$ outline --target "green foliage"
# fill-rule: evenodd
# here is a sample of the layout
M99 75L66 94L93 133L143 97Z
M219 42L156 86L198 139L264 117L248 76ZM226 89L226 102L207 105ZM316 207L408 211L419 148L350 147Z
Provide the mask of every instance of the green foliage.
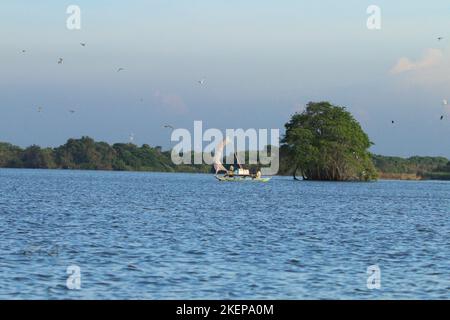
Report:
M0 143L0 167L4 167L17 168L24 166L21 159L21 155L22 149L16 146L14 146L8 143Z
M55 168L56 166L54 162L53 150L48 148L42 149L38 146L34 145L25 149L21 154L21 161L23 166L27 168L43 169L44 168Z
M96 142L92 139L88 137L83 137L80 139L69 139L66 144L55 149L55 156L58 167L68 169L79 169L102 170L112 170L112 160L114 157L114 151L107 143L101 142Z
M394 157L390 157L378 155L373 155L372 157L374 164L379 171L384 173L403 174L417 174L418 176L422 176L429 172L437 170L440 171L446 171L445 168L448 162L448 159L441 157L422 157L416 156L408 158Z
M105 142L97 142L87 136L80 139L69 139L66 144L53 149L49 148L43 149L38 146L31 146L25 149L5 143L0 143L0 167L19 168L30 168L51 169L55 168L64 169L101 170L134 171L150 171L171 172L175 171L192 172L210 172L212 166L204 165L189 165L177 166L172 163L170 152L163 152L160 147L153 148L146 144L140 147L130 143L126 144L122 143L117 143L112 146Z
M448 172L427 172L423 174L423 178L431 180L450 180L450 172L446 171Z
M439 158L441 163L441 164L432 170L431 172L426 172L423 174L424 178L428 179L439 180L450 180L450 161L444 158ZM443 162L447 162L444 164L442 164Z
M174 171L170 159L166 154L162 154L160 148L153 148L146 144L141 147L137 147L136 145L128 143L129 144L120 144L120 143L112 145L117 157L117 162L114 163L114 170L126 170L149 171Z
M280 156L280 174L290 174L298 172L306 179L315 180L371 180L377 177L377 170L382 177L401 177L405 175L412 175L428 179L443 179L450 180L450 161L443 157L411 157L406 159L398 157L389 157L371 154L367 151L371 144L368 137L353 117L342 107L333 106L327 102L309 103L305 112L295 114L286 125L286 134L279 152ZM171 160L171 151L162 151L161 146L153 147L145 144L140 147L130 143L117 143L112 146L105 142L97 142L87 136L80 139L69 139L66 144L55 148L43 148L34 145L24 149L8 143L0 143L0 167L17 168L113 170L122 171L198 172L205 173L215 172L211 166L205 164L197 165L174 165ZM238 153L241 161L249 160L251 152ZM257 163L246 167L254 171L261 166Z
M370 156L368 149L372 144L367 135L353 117L344 107L334 106L327 102L314 103L310 102L304 112L294 114L291 119L286 125L286 134L283 140L283 153L289 158L284 163L294 168L294 176L298 170L305 180L351 181L356 180L365 181L375 179L377 175Z

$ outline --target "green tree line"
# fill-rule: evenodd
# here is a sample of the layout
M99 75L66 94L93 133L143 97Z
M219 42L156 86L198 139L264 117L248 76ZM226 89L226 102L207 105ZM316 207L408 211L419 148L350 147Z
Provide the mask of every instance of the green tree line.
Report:
M34 145L23 149L8 143L0 143L0 167L9 168L61 169L105 170L128 171L149 171L172 172L178 171L189 172L209 172L210 167L205 165L187 165L177 166L172 163L169 151L162 151L161 147L151 147L146 144L139 146L129 143L118 143L111 145L105 142L97 142L89 137L83 137L80 139L69 139L64 145L54 148L44 148Z
M171 160L169 151L162 151L161 147L151 147L145 144L140 147L129 143L118 143L111 145L104 142L97 142L87 136L80 139L69 139L66 144L55 148L44 148L34 145L24 149L9 143L0 143L0 167L5 168L70 169L106 170L127 171L150 171L173 172L202 172L207 173L211 172L211 167L205 164L201 165L174 165ZM416 174L424 178L433 179L450 179L450 161L444 157L422 157L416 156L408 158L394 157L370 154L370 156L376 169L379 173L396 174ZM280 150L280 175L292 175L294 168L287 149L284 145Z
M280 157L280 167L279 174L286 175L301 176L304 180L365 181L373 180L380 176L381 178L446 179L450 180L450 161L443 157L416 157L405 158L374 155L368 151L372 143L359 124L345 107L335 106L327 102L310 102L304 111L295 113L285 125L286 131L279 149ZM65 144L55 148L44 148L34 145L23 149L8 143L0 143L0 167L9 168L72 169L97 170L176 172L213 172L211 165L175 165L171 160L171 152L144 144L140 146L130 143L116 143L112 145L105 142L97 142L88 136L80 139L69 139ZM250 158L248 150L239 156L242 160ZM248 168L255 170L260 165L252 165Z

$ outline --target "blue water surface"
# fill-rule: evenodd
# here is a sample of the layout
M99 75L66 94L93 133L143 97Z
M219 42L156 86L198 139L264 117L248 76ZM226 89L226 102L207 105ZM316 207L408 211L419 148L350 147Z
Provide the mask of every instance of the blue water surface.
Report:
M268 183L242 182L217 182L212 175L192 174L0 169L0 299L450 299L450 183L434 181L383 181L371 183L297 182L288 177L275 177ZM80 267L81 287L78 291L67 288L67 268L73 265ZM381 289L369 289L367 267L377 265L381 272Z

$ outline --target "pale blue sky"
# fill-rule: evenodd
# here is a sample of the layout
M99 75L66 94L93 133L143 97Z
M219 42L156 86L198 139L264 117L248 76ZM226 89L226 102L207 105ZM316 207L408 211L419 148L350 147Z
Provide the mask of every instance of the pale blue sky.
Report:
M135 133L135 142L170 147L169 133L160 127L167 122L177 127L191 128L194 120L204 120L205 127L230 128L282 128L291 114L309 101L328 100L333 103L348 106L375 144L373 152L391 155L450 155L450 112L442 122L438 118L446 111L440 101L450 98L450 5L447 0L348 1L254 0L190 1L186 0L74 1L35 1L11 0L0 2L0 141L7 141L23 146L34 144L55 146L63 143L70 137L91 136L96 139L110 142L127 141L130 133ZM79 32L66 30L66 7L71 4L79 5L82 11L82 28ZM366 8L372 4L380 5L382 12L382 30L370 32L366 27ZM412 69L394 74L390 72L401 58L408 58ZM196 82L203 78L207 80L203 87ZM65 58L63 65L56 64L59 57ZM116 73L118 67L126 68L124 72ZM87 47L80 47L79 42L87 42ZM69 114L68 109L76 109L76 114ZM438 36L446 37L443 41L437 41ZM44 112L36 112L40 105Z

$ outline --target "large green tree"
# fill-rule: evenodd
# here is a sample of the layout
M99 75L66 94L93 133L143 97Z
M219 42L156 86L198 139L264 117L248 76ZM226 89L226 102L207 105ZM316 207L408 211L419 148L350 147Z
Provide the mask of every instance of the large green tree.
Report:
M332 105L328 102L310 102L304 112L294 114L286 126L286 132L283 142L283 147L288 156L288 163L293 169L294 179L299 172L305 180L354 181L366 181L376 179L376 172L368 149L372 144L367 135L362 129L360 125L344 107Z

